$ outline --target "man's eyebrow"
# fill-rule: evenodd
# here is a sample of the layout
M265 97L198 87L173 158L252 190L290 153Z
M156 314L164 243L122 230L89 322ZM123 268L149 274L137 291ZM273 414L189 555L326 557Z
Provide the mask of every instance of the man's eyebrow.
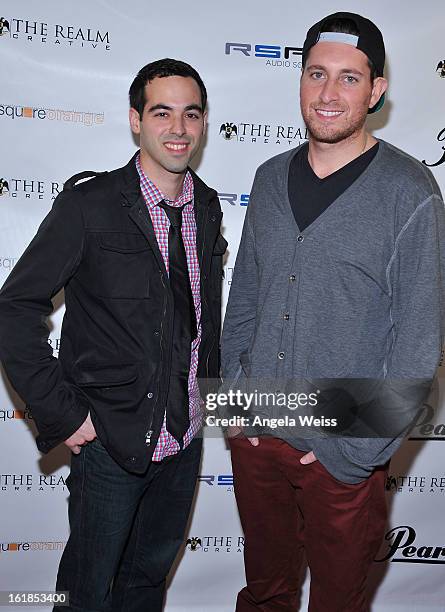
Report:
M344 68L340 70L340 74L356 74L360 76L365 76L362 72L357 69L353 68ZM318 65L312 64L308 66L307 65L306 70L313 70L313 69L326 71L326 67L321 65Z
M148 111L151 112L155 111L156 110L162 110L160 109L167 110L173 110L173 108L163 103L159 103L150 107L149 107Z
M158 103L158 104L152 106L148 108L148 112L152 112L158 110L166 110L170 111L174 110L173 107L172 107L167 104L162 103ZM186 111L194 110L198 111L202 113L203 111L200 105L196 104L189 104L191 105L187 105L184 109Z
M325 67L321 65L311 64L306 66L306 70L316 69L319 70L325 70Z
M201 114L203 111L203 110L201 106L197 104L191 104L187 106L186 106L184 110L186 111L195 110L200 112Z
M346 68L341 70L341 74L355 74L360 76L364 76L364 74L360 71L358 69L352 68Z

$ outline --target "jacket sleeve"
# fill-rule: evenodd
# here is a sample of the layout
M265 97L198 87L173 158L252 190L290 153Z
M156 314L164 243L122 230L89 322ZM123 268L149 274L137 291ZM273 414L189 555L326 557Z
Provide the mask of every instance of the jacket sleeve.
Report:
M221 345L222 378L230 382L238 377L240 372L240 355L249 348L254 331L257 304L258 288L258 276L257 263L255 257L255 246L251 218L255 197L256 180L255 178L244 222L242 235L236 259L224 321Z
M81 392L65 380L60 363L53 355L51 347L48 342L49 330L46 320L53 310L51 298L68 283L75 272L81 259L84 239L84 226L78 200L79 195L74 191L64 191L57 197L51 210L41 224L35 236L13 269L0 292L0 357L7 375L12 385L30 409L40 434L37 442L39 449L45 452L74 433L84 421L88 413L88 405Z
M417 207L397 236L393 254L387 268L388 289L391 296L391 319L392 331L391 346L386 364L386 375L375 401L383 431L385 427L392 433L386 437L360 438L329 438L313 440L312 448L318 460L339 480L354 483L368 477L376 466L385 464L400 446L412 420L427 397L440 360L444 337L445 297L445 218L444 205L440 197L434 194Z

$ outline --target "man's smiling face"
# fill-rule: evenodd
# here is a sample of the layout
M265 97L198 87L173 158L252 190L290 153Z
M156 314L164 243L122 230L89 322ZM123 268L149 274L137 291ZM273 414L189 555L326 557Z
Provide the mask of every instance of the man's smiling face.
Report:
M380 97L382 87L386 88L386 80L379 77L371 81L370 69L366 55L361 51L348 44L333 42L318 42L310 51L301 77L300 88L300 101L302 114L311 137L317 142L337 143L359 133L363 127L369 108L375 105Z
M146 84L145 91L145 104L141 119L135 109L130 109L130 122L132 131L140 137L141 158L145 167L155 176L164 173L180 174L185 171L191 159L198 150L205 132L206 115L203 111L200 88L192 77L170 76L168 77L157 77Z

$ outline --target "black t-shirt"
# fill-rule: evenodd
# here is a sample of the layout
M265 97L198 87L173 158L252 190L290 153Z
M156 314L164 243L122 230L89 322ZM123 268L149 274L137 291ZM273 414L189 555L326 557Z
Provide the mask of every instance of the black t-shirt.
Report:
M360 176L374 158L378 150L379 143L375 143L370 149L335 172L323 178L319 178L312 169L308 160L308 145L303 146L292 159L289 167L288 190L289 199L294 217L300 231L304 230L312 223Z

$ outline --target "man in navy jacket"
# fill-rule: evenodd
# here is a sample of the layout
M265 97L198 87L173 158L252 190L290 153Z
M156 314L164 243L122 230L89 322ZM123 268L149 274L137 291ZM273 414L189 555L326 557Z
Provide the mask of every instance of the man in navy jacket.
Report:
M206 125L206 89L198 73L189 64L166 58L143 67L130 88L130 127L140 142L140 150L124 167L77 184L79 180L96 173L82 173L69 180L0 292L0 357L13 386L27 404L39 429L38 448L45 453L62 441L73 451L71 472L67 482L70 492L69 512L71 532L59 569L57 589L69 591L71 610L161 611L167 574L180 546L194 493L202 443L200 436L202 402L197 378L217 378L219 370L219 348L222 256L227 244L220 233L221 211L216 192L208 188L187 165L202 143ZM52 313L52 297L64 287L66 309L58 359L52 356L45 319ZM178 224L170 219L180 210Z

